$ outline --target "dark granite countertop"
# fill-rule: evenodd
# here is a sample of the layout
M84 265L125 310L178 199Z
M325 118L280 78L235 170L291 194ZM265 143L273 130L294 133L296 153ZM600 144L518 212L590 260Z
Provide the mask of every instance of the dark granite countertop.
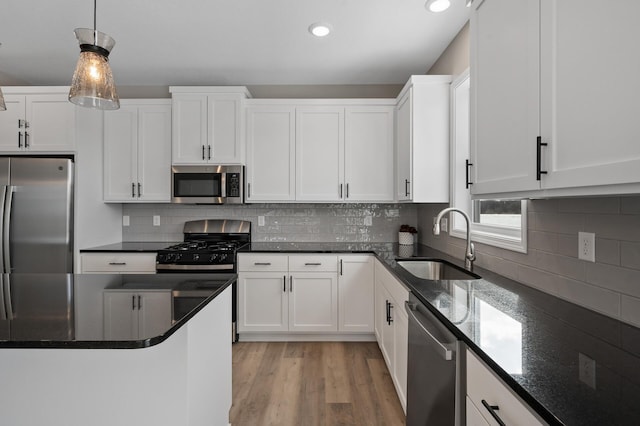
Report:
M81 253L100 252L156 252L160 250L176 244L176 242L122 242L120 243L116 243L94 247L87 248L79 250Z
M237 274L180 274L5 274L0 276L0 349L8 348L129 349L144 348L161 343L176 331L219 294L237 280ZM116 290L145 292L150 291L195 290L207 299L180 318L176 318L155 337L127 340L108 340L104 338L103 294ZM170 307L166 318L173 317ZM131 299L127 298L128 306Z
M640 329L547 294L481 268L473 270L483 279L429 281L415 277L395 263L398 258L443 259L461 267L463 261L423 245L405 246L389 243L252 243L251 251L260 252L367 253L373 253L459 338L475 352L518 394L550 424L581 425L640 425L640 406L636 403L640 396ZM579 354L584 354L596 362L596 390L579 381Z

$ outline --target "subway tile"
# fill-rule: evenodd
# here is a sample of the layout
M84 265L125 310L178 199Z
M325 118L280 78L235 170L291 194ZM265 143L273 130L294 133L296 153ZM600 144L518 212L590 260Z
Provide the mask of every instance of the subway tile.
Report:
M640 243L627 242L623 241L620 244L620 265L627 268L638 269L640 270ZM596 255L598 252L596 249Z
M556 253L558 250L558 234L548 232L536 231L529 231L528 236L528 246L530 249L534 249L547 252Z
M527 207L528 211L548 213L554 213L558 211L558 199L539 199L537 200L529 200Z
M554 274L578 280L584 280L585 276L585 265L584 261L569 257L556 255L538 251L533 251L532 254L535 259L535 266L538 268Z
M636 297L640 297L640 270L637 270L610 265L588 262L586 265L586 282L611 290Z
M558 234L558 245L557 254L578 258L578 233L569 235L565 234Z
M621 295L621 306L620 319L625 322L630 323L640 328L640 298L633 297L625 295Z
M558 199L558 212L565 213L578 213L601 214L618 214L620 211L620 199L617 197L607 197L595 198L574 198Z
M575 303L604 314L615 318L619 317L620 311L620 294L615 292L581 282L568 279L564 279L559 282L558 291L559 296Z
M596 238L595 245L595 258L596 262L600 263L604 263L614 265L621 265L621 255L620 242L616 240L604 239L600 238Z
M557 295L559 291L559 276L538 269L523 265L518 265L517 281L535 288L550 294Z
M633 214L640 215L640 196L630 196L628 197L621 197L621 214Z
M640 242L640 215L586 215L585 220L585 227L579 231L594 232L596 237L610 239L625 241L636 241Z
M549 213L535 212L536 230L556 233L561 234L577 234L577 232L585 230L584 219L584 215L569 213Z

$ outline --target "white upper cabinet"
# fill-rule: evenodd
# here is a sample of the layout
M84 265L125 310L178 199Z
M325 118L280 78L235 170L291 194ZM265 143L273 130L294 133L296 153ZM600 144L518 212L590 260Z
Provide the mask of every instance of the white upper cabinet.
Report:
M449 202L449 95L451 76L446 75L429 75L427 76L412 76L399 95L396 104L396 196L399 201L426 202Z
M172 163L177 165L190 164L242 164L244 161L242 129L242 101L251 95L245 87L177 87L171 86L173 113Z
M247 185L246 198L248 202L290 201L295 199L295 108L286 106L251 106L246 109L247 131L247 166L246 171Z
M296 199L300 201L339 201L343 199L345 192L344 183L344 108L329 106L296 107Z
M640 92L640 83L634 76L640 72L640 58L636 55L624 55L619 52L633 51L640 32L632 18L640 13L640 2L618 2L615 7L604 9L594 0L581 1L523 0L485 0L474 2L471 22L472 158L473 195L487 197L600 195L640 192L640 146L637 142L640 124L636 117L636 94ZM613 77L610 70L621 73Z
M262 100L247 101L246 117L247 125L247 202L291 201L314 202L376 202L393 201L394 107L392 100L306 100L302 101Z
M121 100L121 109L104 112L104 200L111 202L170 202L171 131L171 104L169 100Z
M394 106L355 106L345 108L345 145L344 152L345 174L345 200L350 201L394 201L394 170L393 166L394 148L393 140L394 122Z
M56 152L63 151L67 152L75 150L75 105L68 101L68 87L7 87L3 89L7 110L0 113L0 150L10 152L24 151L29 152Z

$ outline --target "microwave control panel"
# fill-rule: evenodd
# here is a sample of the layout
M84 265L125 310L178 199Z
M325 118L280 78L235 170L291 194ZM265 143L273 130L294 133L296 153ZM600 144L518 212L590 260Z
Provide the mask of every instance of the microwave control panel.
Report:
M226 197L240 197L240 173L226 173Z

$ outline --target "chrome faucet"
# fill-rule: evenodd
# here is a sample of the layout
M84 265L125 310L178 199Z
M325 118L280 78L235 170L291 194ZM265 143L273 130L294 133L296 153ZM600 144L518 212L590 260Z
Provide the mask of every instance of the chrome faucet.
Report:
M455 208L445 208L437 215L433 229L433 235L440 235L440 222L442 218L446 213L453 212L457 212L461 214L464 218L467 226L466 239L465 267L467 270L472 271L473 269L473 263L476 258L474 250L474 246L471 242L470 233L470 220L467 214L463 211L459 209Z

